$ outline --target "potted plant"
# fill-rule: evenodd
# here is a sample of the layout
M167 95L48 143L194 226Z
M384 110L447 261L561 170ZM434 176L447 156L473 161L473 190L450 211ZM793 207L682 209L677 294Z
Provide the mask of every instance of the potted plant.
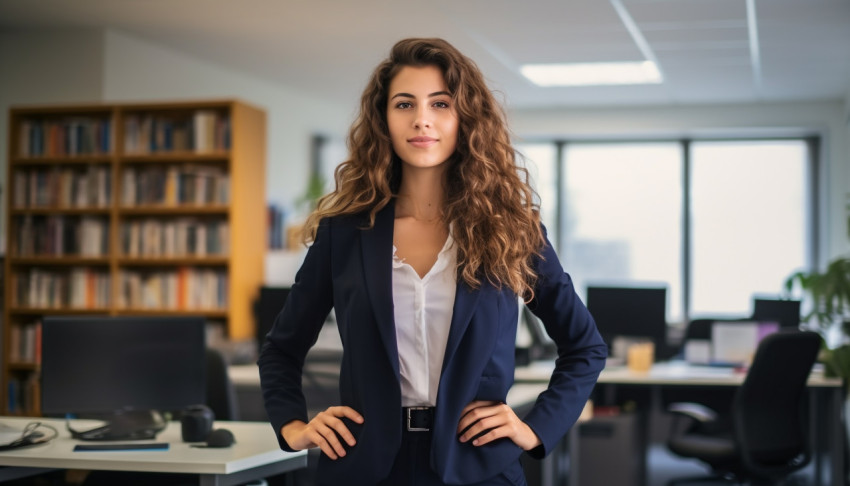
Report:
M811 311L802 318L824 337L825 345L820 357L829 375L843 377L846 381L850 376L850 256L841 256L831 261L827 266L825 271L797 272L789 276L785 282L786 293L791 294L797 285L807 295L811 304ZM829 337L834 331L834 326L838 326L840 338L838 345L831 347L825 344L831 341ZM847 196L847 211L848 237L850 237L850 192Z

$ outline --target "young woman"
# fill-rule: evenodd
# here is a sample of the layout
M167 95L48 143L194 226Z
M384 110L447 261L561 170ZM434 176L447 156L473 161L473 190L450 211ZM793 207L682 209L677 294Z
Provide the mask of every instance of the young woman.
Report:
M322 199L307 223L309 250L284 307L267 337L259 362L266 409L284 450L322 448L317 482L328 485L525 485L519 457L523 451L540 458L550 451L578 417L604 364L607 349L545 236L524 170L517 166L503 114L474 63L441 39L409 39L398 42L373 74L362 97L360 113L349 134L350 158L336 170L336 190ZM524 299L559 347L551 382L527 416L520 418L504 402L513 380L519 297ZM333 306L344 350L340 374L341 403L308 419L300 381L304 358Z

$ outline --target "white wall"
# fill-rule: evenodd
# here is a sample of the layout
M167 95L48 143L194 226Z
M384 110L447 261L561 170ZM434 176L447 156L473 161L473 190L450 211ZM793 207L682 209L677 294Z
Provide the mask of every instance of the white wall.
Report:
M0 35L0 105L0 186L3 191L0 201L0 243L0 252L4 252L5 234L5 203L7 195L8 113L10 107L17 105L60 103L87 103L99 101L102 90L102 84L100 67L103 61L103 46L101 32L94 30L33 31L1 30Z
M843 100L802 103L749 104L587 109L557 109L515 110L511 112L509 120L516 136L530 140L538 138L589 139L617 137L621 138L762 135L801 135L820 134L823 138L820 204L822 208L820 254L824 261L837 255L850 251L850 243L846 236L845 195L850 187L850 129L847 125L845 105L850 103Z

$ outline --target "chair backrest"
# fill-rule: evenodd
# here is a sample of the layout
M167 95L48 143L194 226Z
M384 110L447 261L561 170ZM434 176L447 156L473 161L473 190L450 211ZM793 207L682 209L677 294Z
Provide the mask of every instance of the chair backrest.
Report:
M262 286L259 291L259 295L253 306L255 322L255 336L258 354L261 351L266 335L271 329L276 318L282 309L287 299L290 289L287 287L272 287Z
M803 399L807 380L820 348L821 338L814 332L782 331L767 336L760 342L745 381L735 395L732 408L736 442L744 467L753 475L768 478L781 477L806 465L811 458L808 430Z
M206 348L206 404L213 410L216 420L239 420L239 415L235 389L229 377L227 369L227 363L223 355L217 350L210 348Z

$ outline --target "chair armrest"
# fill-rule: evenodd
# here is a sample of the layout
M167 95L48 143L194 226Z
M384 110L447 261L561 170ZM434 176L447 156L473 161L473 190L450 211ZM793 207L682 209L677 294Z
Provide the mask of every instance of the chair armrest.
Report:
M677 403L669 404L667 411L672 413L679 414L689 417L701 423L711 422L717 420L718 416L717 412L701 404L688 402L681 402Z

